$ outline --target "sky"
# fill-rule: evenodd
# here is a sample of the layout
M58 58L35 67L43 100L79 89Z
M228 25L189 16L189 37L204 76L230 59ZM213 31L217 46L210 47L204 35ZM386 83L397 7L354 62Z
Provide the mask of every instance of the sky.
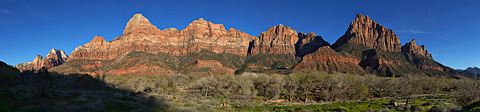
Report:
M345 33L349 25L355 18L358 13L368 16L385 27L394 31L401 40L402 45L414 39L419 45L423 44L436 61L455 69L464 69L468 67L480 66L480 4L480 0L400 0L396 1L378 0L314 0L310 1L294 0L208 0L204 1L196 0L189 1L173 0L164 1L159 0L46 0L0 0L0 60L10 65L14 65L24 62L32 61L36 55L45 56L53 48L62 50L69 54L77 47L89 42L95 35L102 36L108 41L122 35L124 28L131 17L136 13L141 13L154 25L161 29L174 27L180 30L185 28L191 22L199 18L203 18L217 24L223 24L227 29L234 28L245 32L251 35L256 36L270 27L281 24L292 27L298 32L313 32L321 36L327 41L332 44Z

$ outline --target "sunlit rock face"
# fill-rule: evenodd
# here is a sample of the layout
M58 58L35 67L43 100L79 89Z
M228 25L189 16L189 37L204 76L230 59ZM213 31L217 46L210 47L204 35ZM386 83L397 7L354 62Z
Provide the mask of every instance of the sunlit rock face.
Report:
M15 66L13 67L15 67L21 71L25 71L27 70L32 71L41 69L42 67L51 68L62 64L66 62L68 58L68 54L67 56L64 51L52 48L45 58L40 55L37 55L34 59L33 61L22 63Z
M383 26L374 21L369 17L361 14L357 14L355 21L351 22L351 23L348 29L345 34L336 41L332 46L335 49L347 43L351 43L359 45L367 46L373 48L391 52L400 52L402 47L399 38L395 35L391 29L387 29Z
M296 51L295 50L295 44L298 40L298 36L297 32L293 29L287 26L281 24L278 26L271 27L266 31L261 33L258 39L253 40L250 50L249 55L266 54L282 54L295 55Z

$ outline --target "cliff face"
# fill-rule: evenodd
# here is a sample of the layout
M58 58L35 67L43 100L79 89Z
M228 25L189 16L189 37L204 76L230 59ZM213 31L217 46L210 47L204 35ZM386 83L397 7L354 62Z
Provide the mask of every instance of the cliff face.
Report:
M298 36L297 32L293 29L287 26L283 26L281 23L279 26L271 27L266 31L261 33L259 37L252 42L250 49L249 55L266 54L280 54L295 55L296 51L295 50L295 44L298 40Z
M413 39L413 40L407 43L403 46L402 47L402 52L414 55L418 55L426 57L429 59L433 59L431 53L430 55L426 49L425 51L425 46L423 45L420 46L416 44L415 39Z
M361 60L351 57L346 57L339 54L328 46L318 48L315 52L305 55L303 58L293 69L297 70L306 69L310 69L314 70L332 72L332 71L343 72L355 73L359 73L363 74L366 73L361 66L357 65L360 61Z
M95 36L92 41L82 46L77 47L71 54L71 59L107 60L113 59L130 51L144 51L148 53L160 53L158 52L168 53L180 56L197 53L203 49L207 49L216 53L228 53L241 56L246 56L249 44L249 42L255 38L241 31L231 28L227 32L222 24L215 24L202 18L196 20L191 23L184 29L180 31L174 28L170 28L163 30L159 30L148 21L145 17L140 14L136 14L129 20L122 36L116 38L110 42L106 42L103 37Z
M335 49L340 47L346 43L351 43L359 45L365 46L376 49L380 49L385 51L394 52L400 52L401 50L401 44L399 38L395 35L391 29L387 29L383 26L374 21L369 17L361 14L357 14L356 20L352 22L349 27L345 34L336 41L332 46Z
M298 33L298 39L299 39L295 45L296 51L296 56L302 57L306 55L314 52L319 48L323 46L330 46L330 43L326 42L321 36L317 36L315 33L311 32L307 34L306 34L302 32Z
M22 63L15 66L13 66L21 71L32 70L38 70L42 68L42 67L51 68L62 64L66 62L68 58L68 55L65 54L64 51L52 48L48 54L47 53L47 57L42 57L41 55L37 55L34 59L33 61Z
M228 30L221 24L215 24L202 18L193 21L184 29L169 28L160 30L141 14L136 14L128 21L122 36L116 38L109 42L102 37L96 35L90 42L76 48L71 54L67 63L51 70L65 73L111 74L118 75L124 74L141 75L184 73L216 74L223 73L260 72L289 73L293 70L309 69L330 72L367 73L376 74L382 76L394 76L413 73L426 74L441 74L454 73L453 69L446 67L435 61L423 46L418 46L414 40L401 47L399 38L391 30L384 27L367 16L358 14L343 36L338 39L332 46L321 37L312 32L306 34L295 30L288 26L280 25L268 28L268 30L261 33L259 37L252 36L239 30L232 28ZM48 59L55 59L47 62L40 56L33 61L16 66L41 66L46 62L50 65L57 65L65 61L54 61L60 59L53 57L54 52Z

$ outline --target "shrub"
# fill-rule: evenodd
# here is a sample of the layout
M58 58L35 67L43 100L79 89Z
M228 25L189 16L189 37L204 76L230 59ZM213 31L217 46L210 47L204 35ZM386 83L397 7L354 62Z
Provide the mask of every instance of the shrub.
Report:
M414 112L418 112L425 111L423 110L425 109L420 106L416 105L412 105L410 108L410 111Z

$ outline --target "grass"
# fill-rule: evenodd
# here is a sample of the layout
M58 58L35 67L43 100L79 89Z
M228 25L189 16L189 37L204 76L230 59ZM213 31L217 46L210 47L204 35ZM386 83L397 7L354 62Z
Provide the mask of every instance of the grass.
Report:
M468 111L466 110L471 111L476 111L474 110L479 111L480 109L480 101L476 101L478 102L475 102L469 105L462 107L462 110Z

